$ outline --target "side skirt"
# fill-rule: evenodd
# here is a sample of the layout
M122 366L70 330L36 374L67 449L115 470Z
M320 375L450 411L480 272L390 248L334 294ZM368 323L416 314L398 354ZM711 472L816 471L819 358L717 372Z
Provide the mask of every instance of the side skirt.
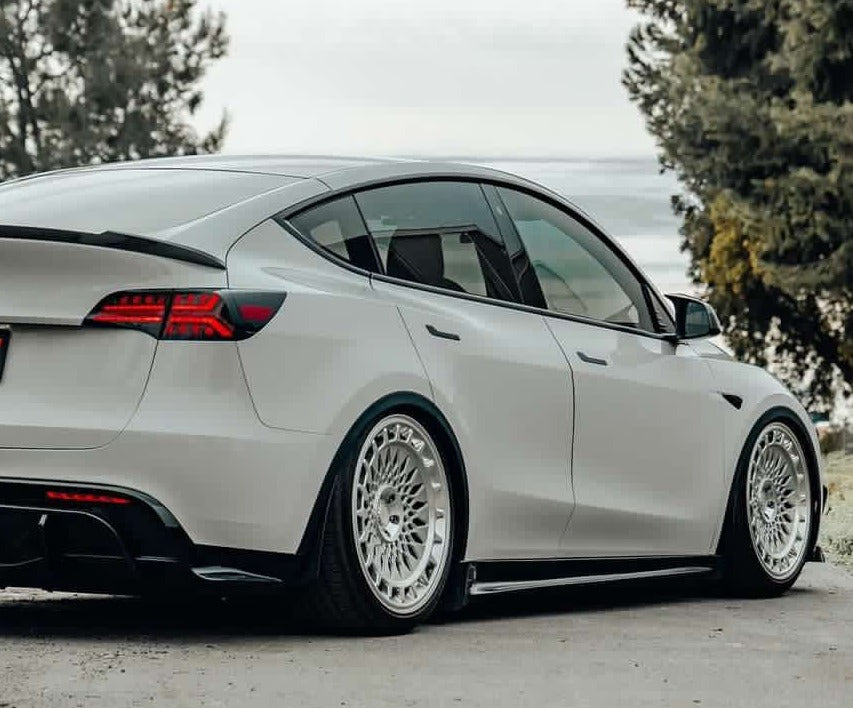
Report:
M686 576L714 576L720 569L721 560L720 556L686 556L680 557L585 558L577 559L498 561L484 561L471 564L468 591L469 596L476 596L564 586L587 585L612 582Z

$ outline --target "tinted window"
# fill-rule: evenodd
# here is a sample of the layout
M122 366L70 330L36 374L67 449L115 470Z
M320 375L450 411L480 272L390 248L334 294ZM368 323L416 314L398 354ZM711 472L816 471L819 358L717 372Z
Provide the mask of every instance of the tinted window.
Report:
M531 265L529 257L520 240L516 230L499 195L497 188L493 185L483 184L483 189L489 204L501 230L511 265L519 288L521 301L529 305L539 308L547 308L546 303L537 277Z
M379 252L382 265L387 275L448 290L502 299L515 299L512 277L496 224L479 185L472 183L437 181L395 185L364 191L355 197Z
M347 197L328 202L291 217L290 222L295 229L305 236L311 239L326 250L355 265L374 272L378 271L377 259L365 227L353 198Z
M517 191L501 188L499 192L529 257L531 266L538 279L548 309L564 313L623 325L653 329L646 307L641 285L621 259L596 236L565 212L543 201Z

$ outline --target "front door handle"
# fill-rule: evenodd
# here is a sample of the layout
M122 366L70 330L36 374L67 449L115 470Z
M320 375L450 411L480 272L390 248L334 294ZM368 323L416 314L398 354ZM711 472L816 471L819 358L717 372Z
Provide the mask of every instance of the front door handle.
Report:
M436 328L432 324L427 324L426 327L427 331L433 336L444 339L455 341L461 341L461 337L457 334L450 332L443 331Z
M585 362L590 364L594 364L602 366L607 366L608 362L604 359L590 356L581 351L577 351L577 354L581 360Z

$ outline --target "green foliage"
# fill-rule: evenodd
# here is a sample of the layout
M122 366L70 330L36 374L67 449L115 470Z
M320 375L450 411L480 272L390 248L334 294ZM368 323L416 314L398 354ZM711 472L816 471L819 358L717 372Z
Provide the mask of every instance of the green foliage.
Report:
M220 149L226 130L226 116L212 132L200 138L189 123L202 100L199 84L210 62L223 56L228 46L223 15L196 12L196 0L0 0L0 179L57 168L119 160L214 151Z
M684 247L691 253L693 278L706 286L708 297L721 316L727 337L737 356L764 366L771 362L775 372L816 409L830 410L838 394L849 396L853 385L853 0L626 0L646 17L632 34L628 46L629 66L623 80L659 145L663 168L675 170L686 190L673 201L683 220Z

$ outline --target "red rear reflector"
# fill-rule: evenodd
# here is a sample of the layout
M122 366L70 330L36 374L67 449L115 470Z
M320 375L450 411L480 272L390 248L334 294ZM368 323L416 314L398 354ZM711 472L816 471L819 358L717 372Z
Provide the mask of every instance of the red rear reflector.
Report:
M275 313L275 309L271 307L262 305L244 304L239 306L239 312L242 319L254 322L267 323Z
M62 501L89 504L102 504L127 505L131 503L131 500L127 498L95 493L78 493L55 491L46 491L46 498L55 501Z

